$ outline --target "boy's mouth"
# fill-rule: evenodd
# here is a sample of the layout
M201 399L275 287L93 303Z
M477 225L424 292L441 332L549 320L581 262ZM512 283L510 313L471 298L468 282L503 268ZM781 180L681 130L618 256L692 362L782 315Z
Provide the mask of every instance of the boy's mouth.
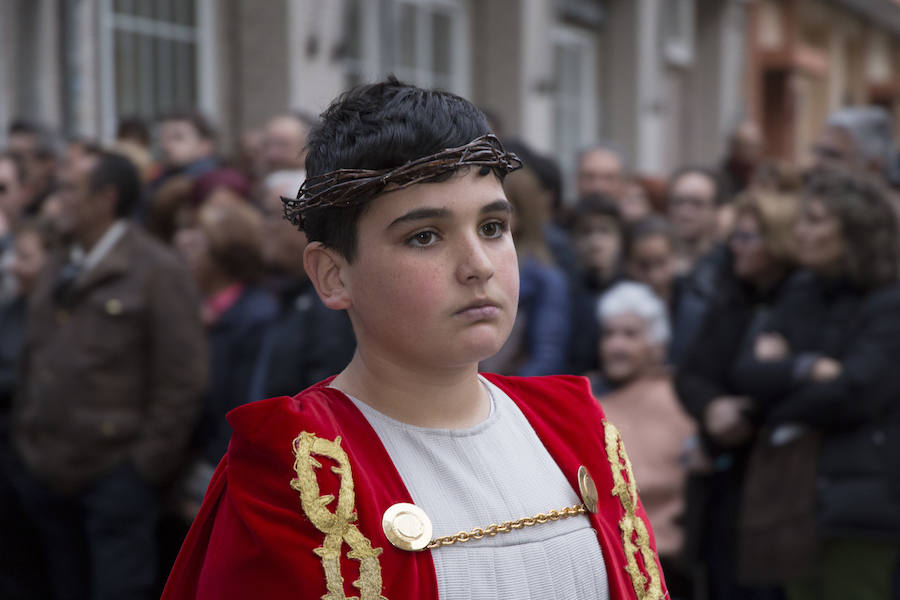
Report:
M500 308L498 304L489 300L477 300L453 314L464 319L473 321L491 319L497 317L500 312Z

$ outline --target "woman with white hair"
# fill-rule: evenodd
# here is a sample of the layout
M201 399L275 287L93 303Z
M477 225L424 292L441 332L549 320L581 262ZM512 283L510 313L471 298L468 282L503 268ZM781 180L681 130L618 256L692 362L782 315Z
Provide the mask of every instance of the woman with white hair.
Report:
M635 477L656 536L657 546L672 598L691 597L688 581L679 563L684 535L679 521L684 508L684 493L690 456L696 455L690 449L695 447L695 425L676 399L671 376L665 366L670 331L666 306L647 285L633 282L623 282L616 285L603 296L598 305L598 316L602 326L599 350L602 373L591 377L595 395L599 399L610 423L615 424L628 444Z

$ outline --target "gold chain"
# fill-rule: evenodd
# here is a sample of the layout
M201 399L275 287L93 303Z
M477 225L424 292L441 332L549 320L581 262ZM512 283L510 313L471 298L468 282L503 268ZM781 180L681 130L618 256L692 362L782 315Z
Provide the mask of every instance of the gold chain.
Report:
M464 531L450 536L439 537L430 541L426 548L433 549L458 543L462 543L494 536L500 533L506 533L523 528L576 516L588 512L583 504L564 507L560 510L552 510L547 513L540 513L534 516L522 518L512 521L506 521L500 524L492 524L486 528L475 528L468 532Z

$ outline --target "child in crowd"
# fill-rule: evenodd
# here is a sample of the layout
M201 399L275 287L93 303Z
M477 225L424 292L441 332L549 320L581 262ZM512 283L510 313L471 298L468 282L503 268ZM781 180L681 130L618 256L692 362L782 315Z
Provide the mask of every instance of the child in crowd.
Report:
M510 231L511 208L500 182L521 164L491 133L483 115L470 102L449 93L419 89L391 79L349 91L334 102L309 136L308 177L295 200L286 201L286 215L308 235L304 265L322 301L331 309L348 311L357 340L357 351L346 369L296 395L251 403L229 413L234 434L168 582L163 598L280 598L372 599L474 598L559 599L594 598L657 600L668 597L650 529L618 431L607 421L584 378L561 376L522 378L478 374L477 365L503 346L516 316L519 273Z

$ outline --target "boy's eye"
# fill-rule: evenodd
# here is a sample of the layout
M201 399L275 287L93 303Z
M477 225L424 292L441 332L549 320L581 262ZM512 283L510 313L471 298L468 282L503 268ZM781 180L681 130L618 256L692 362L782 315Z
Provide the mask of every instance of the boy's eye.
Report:
M500 237L504 234L508 227L505 222L497 221L492 221L486 223L481 226L481 230L483 235L488 238L496 238Z
M424 247L432 245L436 240L436 234L432 231L422 231L413 235L408 241L411 246Z

